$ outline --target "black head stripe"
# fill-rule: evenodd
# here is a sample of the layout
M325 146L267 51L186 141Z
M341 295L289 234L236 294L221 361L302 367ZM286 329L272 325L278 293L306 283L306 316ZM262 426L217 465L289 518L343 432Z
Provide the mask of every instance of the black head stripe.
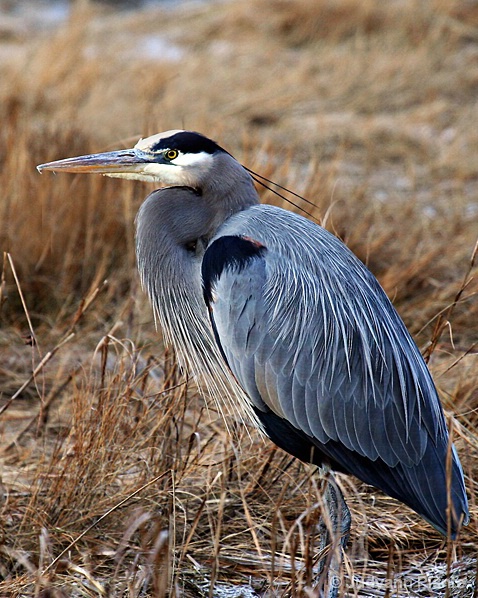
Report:
M150 149L154 151L160 151L164 149L176 149L184 154L191 154L204 152L206 153L213 154L217 152L226 152L216 142L196 132L185 131L181 131L171 136L162 139Z

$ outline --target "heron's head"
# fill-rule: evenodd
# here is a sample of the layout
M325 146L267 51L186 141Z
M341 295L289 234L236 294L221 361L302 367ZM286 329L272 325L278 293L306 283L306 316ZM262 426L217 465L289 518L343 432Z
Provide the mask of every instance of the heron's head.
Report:
M236 161L215 142L196 132L177 130L172 130L141 139L132 149L128 149L64 159L40 165L36 168L41 172L47 170L80 173L99 173L107 176L161 183L168 186L185 186L200 188L217 173L224 161Z

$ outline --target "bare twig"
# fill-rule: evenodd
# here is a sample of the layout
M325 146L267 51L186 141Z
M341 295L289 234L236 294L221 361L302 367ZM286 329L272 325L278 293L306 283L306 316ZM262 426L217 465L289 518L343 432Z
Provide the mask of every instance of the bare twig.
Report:
M473 279L472 273L474 268L476 259L478 252L478 240L475 244L468 267L460 287L457 292L451 304L447 307L445 311L440 314L436 322L430 343L424 352L425 361L428 362L431 356L435 350L445 329L450 321L453 313L456 307L462 298L464 292L471 283Z
M147 488L155 483L170 473L169 470L157 476L130 494L118 503L109 509L94 522L89 526L66 547L45 569L42 574L44 575L50 571L71 548L73 548L83 537L111 514L120 508Z

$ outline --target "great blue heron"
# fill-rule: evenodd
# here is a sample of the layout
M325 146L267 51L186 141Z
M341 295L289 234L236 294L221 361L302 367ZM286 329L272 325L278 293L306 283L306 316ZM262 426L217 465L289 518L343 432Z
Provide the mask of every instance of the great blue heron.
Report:
M418 349L377 280L338 238L305 218L278 207L261 205L250 173L219 145L199 133L175 130L142 139L132 149L89 155L43 164L38 170L102 173L108 176L157 182L168 186L150 193L138 212L136 241L138 268L159 324L176 349L181 363L203 379L218 403L246 413L261 430L280 447L304 461L354 475L411 507L443 534L455 538L461 524L466 523L469 516L462 469L455 448L451 446L443 412L430 374ZM341 505L343 545L351 522L345 502Z

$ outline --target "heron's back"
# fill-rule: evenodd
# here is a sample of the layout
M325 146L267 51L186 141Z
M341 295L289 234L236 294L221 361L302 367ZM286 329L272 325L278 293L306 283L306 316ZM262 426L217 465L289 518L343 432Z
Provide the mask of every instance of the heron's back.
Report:
M279 208L262 205L249 208L229 218L221 228L206 253L203 263L205 282L214 285L215 299L210 306L217 339L232 371L248 394L267 433L278 445L304 460L330 463L333 467L355 475L409 505L445 534L447 529L447 452L451 450L444 418L435 387L422 356L395 310L373 275L336 237L306 219ZM450 492L457 521L468 513L461 466L454 448L451 453L452 468ZM245 256L245 244L240 245L238 239L251 243L250 255ZM220 255L222 264L212 262Z

